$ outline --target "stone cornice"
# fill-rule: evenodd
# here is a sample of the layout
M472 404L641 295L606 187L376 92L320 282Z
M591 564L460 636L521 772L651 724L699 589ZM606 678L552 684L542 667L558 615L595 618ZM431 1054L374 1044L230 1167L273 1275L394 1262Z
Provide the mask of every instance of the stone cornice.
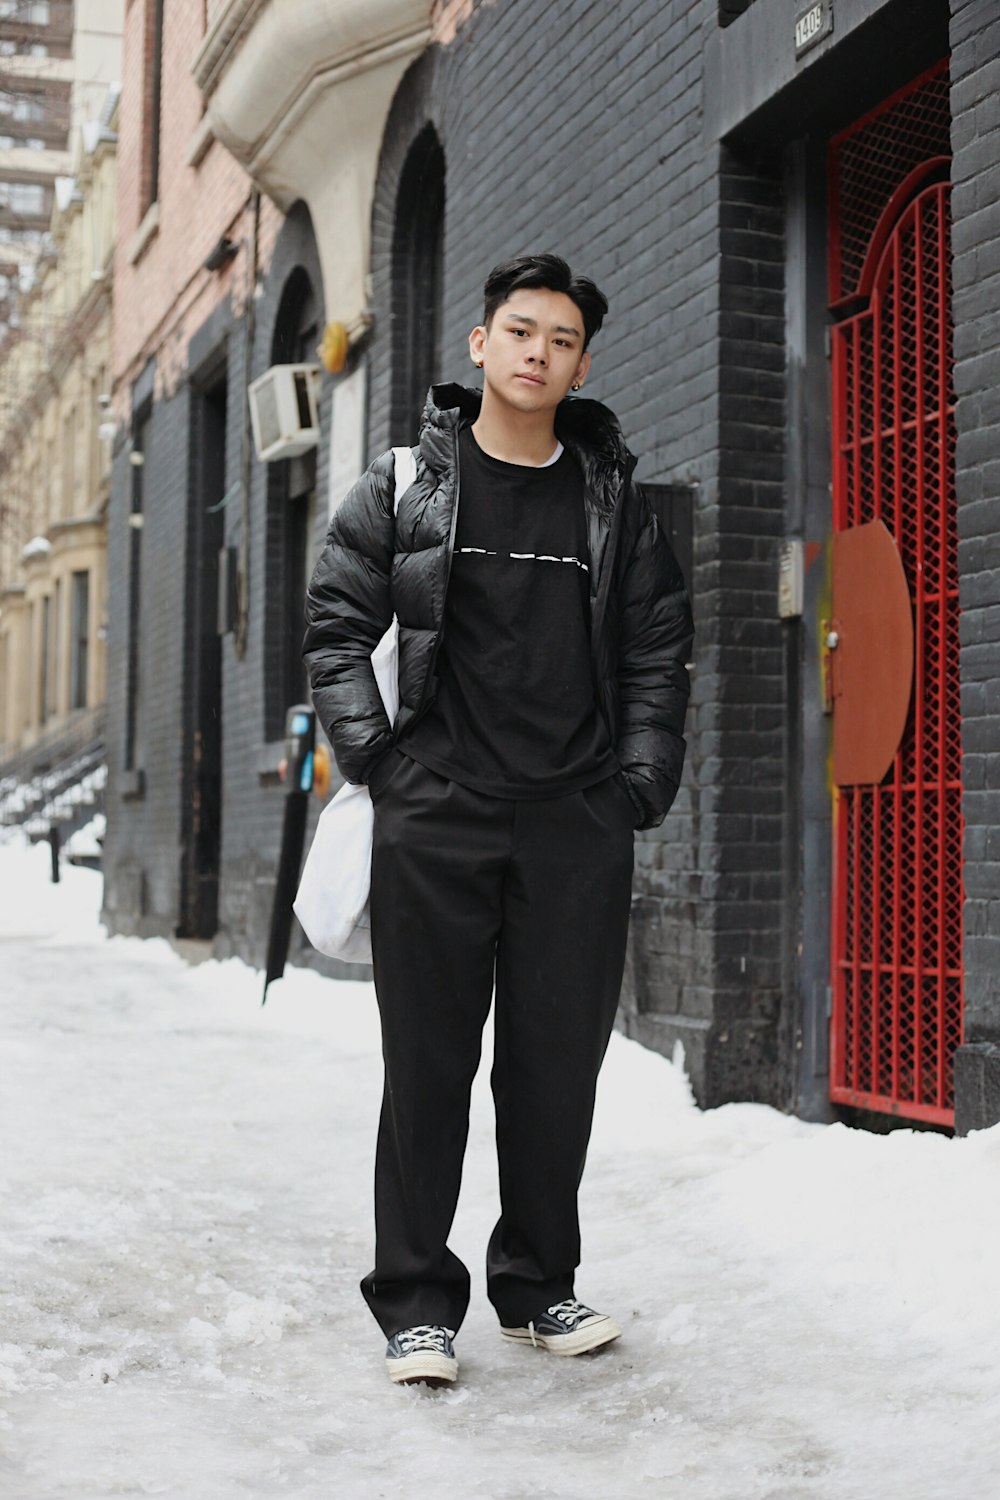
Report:
M345 79L419 53L431 37L428 0L368 0L360 7L355 0L229 0L207 33L193 64L194 77L208 100L215 132L234 156L254 173L254 164L273 149L310 110L318 94Z
M396 89L409 66L432 39L430 0L248 0L221 0L192 70L203 91L213 134L283 210L304 199L312 215L323 276L326 317L357 331L368 328L367 283L372 195L385 122Z
M262 11L271 0L230 0L230 3L222 5L216 18L209 25L201 47L196 55L192 70L196 80L203 93L210 94L228 55L238 47L241 35L247 27L253 24L254 13Z
M99 540L105 531L105 520L100 512L93 511L77 516L60 519L49 526L47 534L53 545L53 554L59 554L85 544L90 541Z

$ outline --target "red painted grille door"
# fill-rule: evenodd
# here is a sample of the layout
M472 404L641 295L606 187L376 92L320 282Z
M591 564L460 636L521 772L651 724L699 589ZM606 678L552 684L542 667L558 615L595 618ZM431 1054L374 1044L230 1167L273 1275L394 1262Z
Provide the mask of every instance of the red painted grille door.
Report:
M840 532L881 520L898 549L913 611L913 679L910 706L898 750L880 783L835 786L831 1066L831 1098L837 1102L939 1123L953 1122L952 1064L962 1025L962 836L958 640L958 591L948 230L948 183L936 180L920 189L916 172L917 188L902 207L896 192L871 236L870 255L849 313L833 329L834 431L834 531Z

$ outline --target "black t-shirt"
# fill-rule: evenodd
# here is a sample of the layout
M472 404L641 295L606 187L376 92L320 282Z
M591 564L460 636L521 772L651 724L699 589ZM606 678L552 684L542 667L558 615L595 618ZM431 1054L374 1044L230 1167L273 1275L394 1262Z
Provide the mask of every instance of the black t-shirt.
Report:
M537 799L565 794L600 781L618 769L606 728L595 702L589 640L589 569L583 478L575 459L565 449L554 463L539 468L508 464L482 452L468 427L459 435L459 497L454 554L446 603L444 631L436 665L438 688L434 703L400 743L400 750L442 776L488 794L516 799Z

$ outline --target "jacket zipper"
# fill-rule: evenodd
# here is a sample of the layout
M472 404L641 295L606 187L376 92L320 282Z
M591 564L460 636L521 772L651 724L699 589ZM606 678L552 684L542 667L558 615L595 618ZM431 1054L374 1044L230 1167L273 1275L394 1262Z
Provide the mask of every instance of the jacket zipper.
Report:
M596 673L597 661L596 644L603 624L620 537L622 514L626 490L630 479L630 471L627 465L623 476L617 501L612 512L608 537L603 554L603 566L596 593L591 624L592 658Z
M446 609L447 594L453 562L457 525L460 488L460 463L459 430L456 426L454 435L455 490L449 538L443 609ZM427 697L427 690L433 674L444 633L444 612L442 616L441 628L437 634L425 677L421 697L421 708L408 727L412 728L419 721L430 706L430 702Z
M600 633L603 629L612 575L619 547L625 494L635 465L626 465L621 481L620 492L612 513L608 537L603 554L603 568L598 584L591 621L591 669L597 708L605 723L613 748L616 735L616 726L611 723L605 699L604 685L599 678L598 643Z

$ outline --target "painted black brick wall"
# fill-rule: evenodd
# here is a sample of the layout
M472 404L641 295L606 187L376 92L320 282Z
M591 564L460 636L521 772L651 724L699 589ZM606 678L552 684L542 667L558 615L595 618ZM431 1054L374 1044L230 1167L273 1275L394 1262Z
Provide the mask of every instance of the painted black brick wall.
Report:
M719 484L717 504L708 520L710 562L705 580L703 650L709 655L713 709L702 733L700 858L715 929L714 1018L707 1069L713 1099L745 1097L751 1079L754 1097L784 1103L788 1083L781 987L782 889L784 810L785 647L777 609L777 559L785 527L785 323L783 165L781 154L727 144L720 152Z
M502 103L502 60L517 43L515 8L482 10L454 48L432 52L411 70L389 123L375 206L373 264L377 314L389 304L389 255L395 187L409 144L428 118L440 133L448 165L445 247L445 377L465 378L465 334L480 314L479 290L485 269L502 256L532 247L556 248L597 278L612 302L587 390L616 409L640 458L639 478L692 485L696 489L694 599L698 630L685 783L665 827L638 842L632 933L621 1020L628 1032L666 1051L683 1041L701 1099L714 1102L747 1094L783 1101L788 1089L781 988L783 643L776 615L777 544L783 530L784 323L782 163L706 144L701 135L703 45L720 20L717 5L630 6L627 34L609 8L567 2L547 8L546 21L588 81L583 98L568 112L560 98L546 99L537 123L546 143L545 170L534 193L527 192L508 133L497 134L493 117ZM372 449L385 442L379 415L388 381L389 339L377 333L373 349Z
M107 817L104 914L111 931L143 935L167 935L175 930L178 914L182 717L180 711L183 653L184 551L176 542L186 531L186 488L175 484L175 475L188 473L189 392L184 384L168 399L153 401L147 455L143 469L142 600L143 719L144 765L141 785L124 770L126 695L113 689L126 681L129 606L128 515L131 504L131 435L123 436L113 462L109 517L108 624L109 711ZM152 365L137 384L133 408L139 410L152 389Z
M546 8L542 28L560 48L560 71L583 82L570 93L553 87L545 47L525 49L519 7L483 7L450 48L434 48L413 66L397 96L387 128L373 214L373 280L376 327L371 352L370 453L388 445L390 258L396 190L408 148L428 119L435 125L446 159L442 378L475 382L466 343L469 330L481 317L481 286L488 268L503 257L533 249L554 249L597 280L612 304L606 327L596 341L587 393L615 408L639 460L640 479L697 486L698 506L714 488L715 348L694 330L709 326L718 302L714 270L717 213L714 162L704 157L699 139L702 28L718 23L713 5L635 5L625 29L615 7L565 0ZM697 1071L704 1055L713 988L711 931L700 915L697 770L700 687L696 672L689 725L689 760L682 789L665 828L638 841L632 941L622 1023L668 1051L681 1038ZM517 58L518 84L512 98L508 61Z
M280 560L267 552L280 544L280 527L268 524L268 467L252 454L250 472L250 615L246 654L237 658L232 637L226 639L223 658L223 707L225 738L224 828L220 891L219 931L214 947L221 956L233 954L262 965L267 940L286 797L277 773L284 739L269 735L265 712L265 677L269 661L265 638L265 595L280 570ZM284 286L297 267L307 271L316 294L318 326L323 327L323 288L309 213L301 204L291 211L279 235L258 304L250 380L269 368L278 310ZM231 392L228 420L230 432L232 485L238 476L243 400L243 345L230 364ZM321 404L322 433L316 479L317 534L325 527L329 441L329 389ZM234 496L227 511L227 531L234 543L239 535L239 499ZM292 955L297 960L302 939L295 926Z
M748 9L755 0L719 0L718 7L719 25L728 26Z
M1000 692L997 665L1000 655L1000 236L1000 15L992 0L952 0L953 263L957 447L956 464L959 540L965 840L965 1046L956 1063L957 1127L962 1131L995 1123L1000 1117L1000 920Z
M227 545L238 547L241 529L240 483L245 413L245 319L222 303L190 340L185 371L171 394L153 399L149 455L144 466L143 617L146 765L142 789L123 770L125 694L110 692L108 826L105 856L105 916L114 932L172 935L178 924L184 675L185 561L176 539L186 534L192 427L190 378L225 354L227 399L225 536ZM222 656L223 780L218 952L261 962L268 930L285 797L276 773L283 743L266 736L263 687L268 664L264 647L265 591L275 572L266 555L277 529L267 527L267 469L252 453L250 467L250 617L245 655L238 656L232 633L224 638ZM279 301L288 276L300 264L308 271L322 303L322 286L309 215L299 208L291 213L280 235L258 299L250 380L268 368ZM130 503L131 470L125 441L114 461L109 532L109 683L124 683L128 622L127 514ZM153 391L152 364L132 395L137 410ZM326 462L321 462L317 482L317 509L325 513Z

